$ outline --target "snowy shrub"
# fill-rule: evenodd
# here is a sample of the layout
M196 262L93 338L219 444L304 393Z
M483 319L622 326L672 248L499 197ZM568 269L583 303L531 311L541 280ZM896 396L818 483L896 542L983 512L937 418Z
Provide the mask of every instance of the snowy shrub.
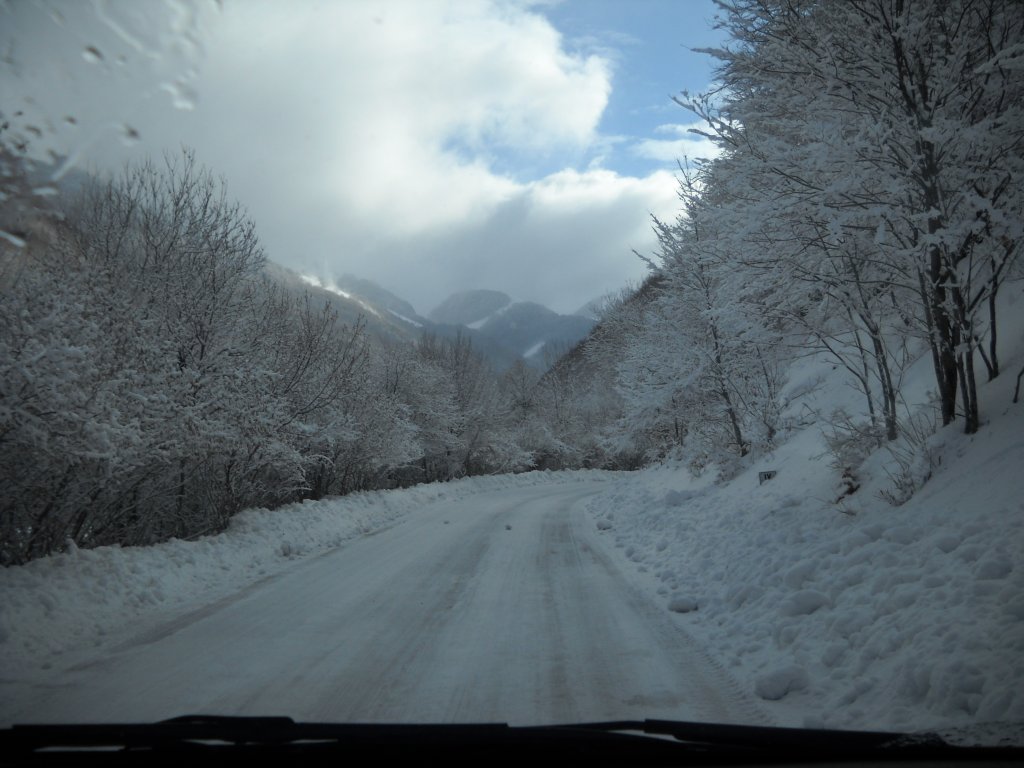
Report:
M851 495L859 488L857 470L868 456L884 444L884 430L876 423L857 421L842 409L837 409L826 422L827 428L823 433L830 457L830 466L840 475L842 486L839 498Z
M937 415L934 408L928 408L909 418L902 426L901 437L897 440L887 444L885 448L897 469L887 471L891 480L890 487L879 492L881 497L894 506L900 506L930 479L937 464L937 459L930 445L930 439L937 429Z

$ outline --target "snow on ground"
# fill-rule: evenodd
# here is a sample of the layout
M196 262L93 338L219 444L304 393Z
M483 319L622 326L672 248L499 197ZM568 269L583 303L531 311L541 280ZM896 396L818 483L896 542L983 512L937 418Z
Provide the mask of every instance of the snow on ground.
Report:
M888 448L874 452L856 472L857 490L850 495L827 454L822 417L838 407L856 410L858 397L828 362L808 359L791 369L786 392L788 426L773 454L756 457L727 483L716 483L711 470L696 478L680 464L666 464L636 473L540 473L482 478L298 504L274 511L250 510L236 517L225 533L191 542L173 541L147 548L106 548L71 552L0 570L0 678L17 678L40 668L63 667L198 606L208 605L287 568L291 560L323 553L354 537L382 529L428 504L457 500L483 491L609 477L608 490L587 503L597 534L626 565L628 577L663 603L666 613L781 724L897 730L944 729L1024 720L1024 403L1010 404L1015 376L1024 361L1024 349L1004 356L1004 375L980 388L984 425L976 436L964 436L956 423L927 439L906 466L920 488L900 507L886 499L909 495L897 486L900 469ZM926 358L906 373L905 390L913 402L925 402L931 374ZM1005 337L1024 339L1024 312ZM775 469L777 476L760 486L757 472Z
M492 320L505 314L516 302L510 302L498 310L485 317L473 322L466 324L466 327L476 330L480 330L482 328Z
M543 340L534 344L525 351L522 356L525 358L528 358L537 355L547 343L547 342Z
M113 645L196 607L207 605L283 570L294 560L323 553L352 538L382 530L428 505L455 501L486 491L600 479L608 473L582 471L477 477L398 490L363 493L291 505L274 510L253 509L235 516L226 532L194 541L173 540L149 547L83 549L39 559L22 566L0 568L0 678L16 678L36 670L69 665L99 648Z
M789 413L795 426L775 453L755 459L728 483L716 484L708 471L696 479L677 462L633 474L588 503L596 527L622 559L632 561L631 578L660 597L679 625L705 647L784 724L824 727L915 730L1024 720L1024 403L1011 405L1014 379L1022 361L1018 354L995 382L981 386L984 426L976 436L963 436L957 423L933 435L910 468L911 475L932 477L904 504L894 507L881 494L899 495L894 482L900 471L886 448L871 455L856 475L861 488L837 502L845 487L829 462L821 425L812 422L809 407L825 412L855 397L821 361L795 368L789 389L805 393ZM925 360L908 373L908 388L923 395L931 361ZM760 470L777 470L776 477L759 486Z
M380 313L370 304L360 298L339 288L330 281L325 282L314 276L310 275L300 275L300 278L306 283L330 292L352 301L376 317L381 317ZM400 318L408 321L407 318Z
M418 328L422 328L423 324L409 318L393 310L389 309L388 310L389 313L406 323Z

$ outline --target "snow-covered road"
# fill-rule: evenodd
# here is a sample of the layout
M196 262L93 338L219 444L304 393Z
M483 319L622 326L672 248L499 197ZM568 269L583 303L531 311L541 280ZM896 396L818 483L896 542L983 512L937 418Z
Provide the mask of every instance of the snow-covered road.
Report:
M43 679L5 684L0 716L4 722L149 721L187 713L285 715L309 721L504 721L516 724L655 717L717 721L757 721L758 713L679 628L673 615L631 586L609 554L582 505L603 484L586 483L506 489L430 505L398 525L305 560L212 605L203 606Z

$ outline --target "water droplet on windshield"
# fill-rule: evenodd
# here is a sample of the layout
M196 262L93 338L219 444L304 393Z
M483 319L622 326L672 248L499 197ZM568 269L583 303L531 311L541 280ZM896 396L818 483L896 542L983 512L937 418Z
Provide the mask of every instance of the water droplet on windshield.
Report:
M122 143L128 146L132 146L139 142L141 137L137 129L132 126L127 124L122 124L121 135Z
M171 94L173 106L178 109L190 111L195 109L198 99L198 94L182 80L179 79L170 83L165 83L161 86L164 90Z
M19 236L1 229L0 230L0 239L5 240L16 247L24 247L26 243L24 239Z

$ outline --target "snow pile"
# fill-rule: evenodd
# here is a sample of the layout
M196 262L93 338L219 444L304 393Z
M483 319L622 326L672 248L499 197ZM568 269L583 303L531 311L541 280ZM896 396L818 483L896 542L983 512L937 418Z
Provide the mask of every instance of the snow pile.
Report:
M193 608L211 603L282 570L293 560L325 552L356 536L382 529L429 505L445 503L492 490L595 480L608 476L600 471L533 472L516 475L483 476L398 490L370 492L291 505L274 510L256 509L237 514L226 532L194 541L174 540L150 547L81 549L36 560L25 565L0 568L0 678L13 679L40 668L49 670L59 658L61 666L74 663L79 653L114 644Z
M870 456L857 474L858 489L851 493L830 463L821 427L800 426L773 455L758 458L730 482L716 486L707 474L696 479L680 464L657 467L622 480L588 504L595 526L631 566L627 569L643 587L655 591L679 627L693 635L784 724L898 730L928 729L998 721L1024 721L1024 404L1011 404L1013 377L1007 374L983 388L983 403L991 404L986 425L974 436L961 435L958 424L938 432L918 449L928 480L902 507L889 504L902 475L886 448ZM825 377L818 395L835 404L845 396ZM760 485L758 471L777 470L776 477Z

